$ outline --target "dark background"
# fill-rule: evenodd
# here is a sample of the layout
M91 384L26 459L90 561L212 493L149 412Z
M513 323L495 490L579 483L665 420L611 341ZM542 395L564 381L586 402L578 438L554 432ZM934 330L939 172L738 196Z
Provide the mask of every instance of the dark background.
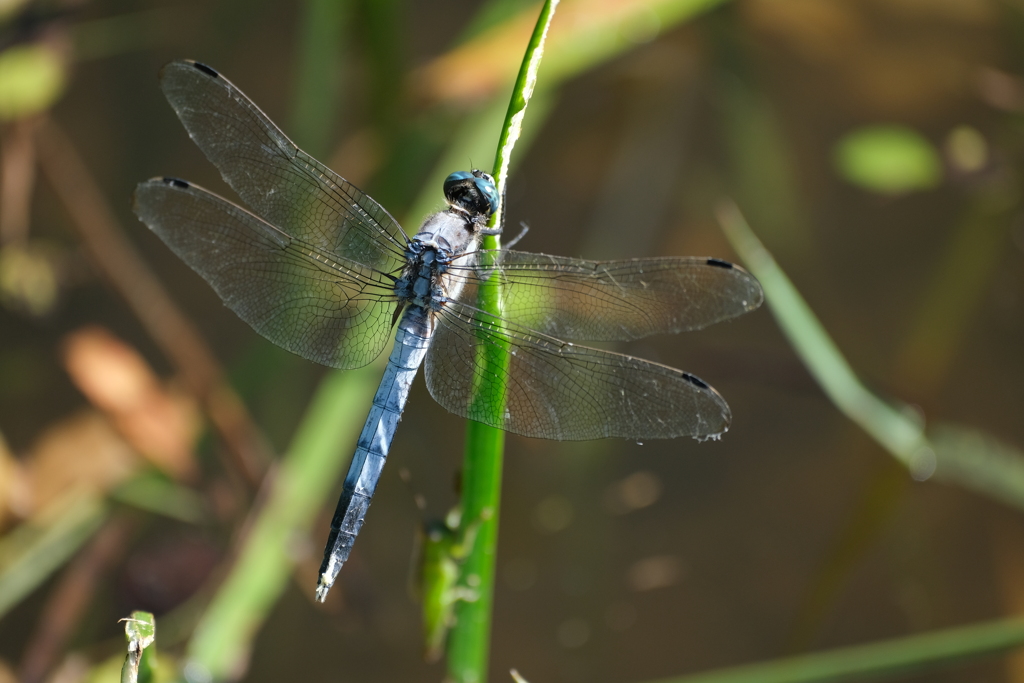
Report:
M551 109L530 147L520 147L508 190L509 223L532 228L517 249L590 258L700 254L737 260L713 218L717 201L733 196L864 382L879 393L915 404L925 417L967 424L1014 444L1024 443L1024 259L1019 190L1022 155L1021 4L1008 0L743 0L721 6L571 78L546 97ZM508 436L492 649L492 681L513 666L533 681L639 681L992 619L1024 610L1020 513L951 484L914 482L883 449L837 411L811 379L765 309L699 333L642 340L628 352L690 371L717 387L733 409L733 426L721 441L557 443ZM301 145L304 132L293 129L301 5L269 2L109 2L84 3L63 21L67 31L125 13L159 9L119 46L73 59L66 91L51 113L75 143L129 238L213 348L277 451L284 451L323 370L274 348L223 307L213 292L132 216L128 199L137 181L165 173L221 189L219 176L190 142L160 93L155 74L171 58L198 58L224 73ZM418 381L353 559L340 580L345 604L328 610L314 606L305 574L290 586L257 637L246 680L438 680L444 669L420 663L417 608L406 591L419 493L434 516L455 502L451 483L461 458L464 423L435 404ZM411 231L423 217L405 213L457 127L465 104L431 104L415 95L417 70L462 40L481 2L432 0L396 4L386 47L358 3L346 21L338 66L339 114L313 153L378 198ZM162 378L173 379L173 367L117 295L98 277L51 188L41 178L34 193L30 237L56 252L61 286L51 308L34 316L13 302L0 309L0 431L17 458L28 458L40 433L88 405L61 367L60 346L65 335L87 324L100 324L140 351ZM117 640L116 619L153 596L134 584L141 566L214 567L226 556L235 527L230 515L198 525L144 518L100 584L67 649L100 659ZM832 163L839 139L862 125L905 123L929 141L942 161L942 177L928 189L881 194L847 182ZM42 587L0 621L0 656L16 670L48 596ZM1024 667L1011 658L994 658L928 675L919 680L1024 680ZM958 169L947 149L950 132L965 124L980 133L988 148L982 168ZM654 503L627 512L617 500L623 479L657 483ZM965 295L950 304L949 329L928 329L926 305L944 292ZM223 477L212 438L198 444L205 490ZM161 607L170 611L203 582L206 569L199 574ZM989 251L957 251L977 234L996 235ZM309 542L318 548L334 501L325 506Z

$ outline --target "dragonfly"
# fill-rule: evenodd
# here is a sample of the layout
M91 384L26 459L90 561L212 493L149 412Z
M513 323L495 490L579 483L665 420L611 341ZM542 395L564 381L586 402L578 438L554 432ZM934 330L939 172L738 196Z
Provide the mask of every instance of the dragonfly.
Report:
M634 340L654 334L695 330L758 308L764 297L758 281L740 267L716 258L668 257L599 261L481 247L483 236L501 231L486 225L501 201L492 176L477 170L451 173L442 186L447 208L428 216L411 239L382 205L299 148L237 87L215 70L199 62L182 60L169 63L160 71L160 87L189 134L247 208L184 180L162 176L138 184L132 201L135 214L216 291L228 308L270 341L309 360L342 370L365 366L382 353L394 333L394 345L354 453L332 523L315 592L323 602L350 553L365 518L414 379L422 364L430 396L451 413L526 437L572 441L616 437L634 440L680 437L717 438L728 429L732 415L723 397L699 377L664 365L578 343ZM496 286L500 293L501 315L482 308L478 294ZM498 365L480 362L499 350L509 361Z

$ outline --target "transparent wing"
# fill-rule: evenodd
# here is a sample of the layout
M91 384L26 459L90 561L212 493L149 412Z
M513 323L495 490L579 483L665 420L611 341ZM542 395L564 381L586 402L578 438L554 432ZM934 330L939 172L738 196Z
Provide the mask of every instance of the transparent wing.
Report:
M161 69L161 86L168 100L194 141L253 212L290 235L321 249L389 273L403 257L406 237L389 213L367 195L294 145L270 120L265 114L228 80L209 67L189 61L174 61Z
M688 435L698 438L713 437L727 430L732 416L724 399L699 378L675 369L628 356L570 344L504 320L502 330L496 318L462 303L452 302L436 315L436 331L426 359L426 382L433 398L452 413L524 436L560 440L585 440L615 436L632 439L667 438ZM508 371L495 374L485 372L481 362L482 354L506 348L511 353ZM473 387L481 387L476 400Z
M660 333L673 333L698 329L755 310L763 300L761 287L755 278L738 266L714 258L651 258L600 262L514 251L469 253L455 260L449 271L451 279L465 282L458 300L471 304L475 302L479 283L496 275L502 284L503 316L512 323L561 339L584 341L625 341Z
M138 184L132 206L139 218L188 264L211 284L229 308L266 338L284 348L310 360L338 368L362 367L379 355L388 340L396 299L393 293L393 278L362 264L335 255L289 235L234 204L199 187L179 180L157 178Z

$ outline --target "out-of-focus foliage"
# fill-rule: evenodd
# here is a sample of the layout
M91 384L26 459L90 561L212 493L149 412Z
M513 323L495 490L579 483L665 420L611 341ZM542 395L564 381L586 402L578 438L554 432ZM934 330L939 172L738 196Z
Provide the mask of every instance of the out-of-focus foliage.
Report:
M65 66L61 57L53 48L45 44L39 43L11 47L0 53L0 122L13 120L43 111L52 106L63 91L66 77Z
M778 324L765 312L691 335L644 340L623 350L696 373L719 389L734 411L731 431L718 443L559 443L508 439L489 679L506 680L513 665L531 680L641 681L708 670L706 680L756 681L906 675L909 667L945 666L922 680L1024 682L1024 659L990 656L1020 642L1024 595L1021 431L1024 331L1024 240L1020 226L1024 169L1024 9L994 0L562 0L509 182L508 225L529 224L523 250L600 258L698 254L757 264L745 251L731 251L713 212L723 197L735 200L785 280L781 290L764 277L769 303L805 314ZM160 620L159 675L251 680L434 680L443 675L420 661L419 613L404 591L413 529L453 506L463 427L416 387L361 540L326 606L310 601L334 491L380 371L328 375L257 340L129 214L128 195L138 181L161 173L187 177L232 197L161 99L154 75L171 58L200 58L233 79L291 137L379 200L410 230L441 204L440 180L453 170L490 165L514 73L540 6L530 2L152 2L0 2L0 681L118 681L125 656L117 619L141 607ZM958 669L949 660L984 653L990 658ZM396 473L411 469L412 493Z
M939 156L932 145L920 134L908 127L887 125L862 128L848 133L837 143L835 151L835 164L839 173L850 182L867 189L886 194L898 194L916 190L925 190L933 188L941 181L942 171ZM959 155L977 156L976 152L964 148L964 142L960 142L957 148Z
M59 291L57 274L53 266L53 261L46 252L37 245L11 246L0 250L0 299L9 307L22 309L33 315L39 316L51 311L57 300Z

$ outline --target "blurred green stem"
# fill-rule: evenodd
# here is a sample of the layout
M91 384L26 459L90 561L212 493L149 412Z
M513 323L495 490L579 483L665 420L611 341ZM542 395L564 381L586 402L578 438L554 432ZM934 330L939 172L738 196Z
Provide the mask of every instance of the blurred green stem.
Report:
M1017 449L979 431L954 425L933 424L926 433L922 418L905 405L883 401L863 385L795 287L751 230L735 205L728 203L719 208L719 220L732 245L764 288L766 301L783 332L804 364L834 404L850 419L860 426L909 470L914 479L923 480L934 475L1024 510L1024 455Z
M901 676L971 658L1007 650L1024 645L1024 617L944 630L902 638L720 670L696 675L664 679L652 683L819 683Z
M486 680L489 651L504 443L504 433L496 428L470 421L467 428L462 484L462 525L479 524L476 540L463 567L463 577L467 586L477 592L477 600L459 602L456 611L456 623L450 635L448 665L449 676L457 683L481 683ZM499 140L493 173L501 202L490 223L491 227L504 223L504 196L512 150L519 138L527 106L534 90L547 32L559 0L546 0L540 12L514 87ZM480 359L486 376L506 377L510 361L507 349L484 343ZM501 293L497 281L481 285L478 304L483 311L501 321ZM492 422L501 424L505 407L502 402L494 402ZM484 250L500 249L499 236L486 236L483 244ZM489 386L487 391L505 395L500 387Z
M75 489L54 501L42 512L4 536L0 542L0 617L44 582L92 537L109 515L109 509L97 493L84 489Z
M970 323L986 293L1000 262L1006 255L1009 231L1015 226L1019 208L1018 180L1014 175L1006 179L999 179L975 191L965 209L963 216L956 222L929 282L894 371L903 389L914 392L913 396L927 396L938 390L947 378L957 350L967 330L971 329Z
M323 158L328 154L332 133L337 130L338 107L341 79L343 32L348 19L348 3L331 0L307 0L303 6L300 30L291 126L294 140L299 147L318 158Z
M260 509L230 572L202 617L188 646L186 666L214 681L235 678L245 668L254 635L287 583L294 560L288 550L295 547L308 529L347 461L337 455L356 438L363 410L371 399L380 369L375 364L358 370L331 373L322 382L289 449L271 482L265 505Z
M842 412L859 425L913 472L927 479L934 467L934 456L925 439L923 425L906 410L899 410L876 396L866 389L795 287L752 231L735 205L729 202L719 207L718 217L726 236L765 290L767 304L783 332L819 385Z

